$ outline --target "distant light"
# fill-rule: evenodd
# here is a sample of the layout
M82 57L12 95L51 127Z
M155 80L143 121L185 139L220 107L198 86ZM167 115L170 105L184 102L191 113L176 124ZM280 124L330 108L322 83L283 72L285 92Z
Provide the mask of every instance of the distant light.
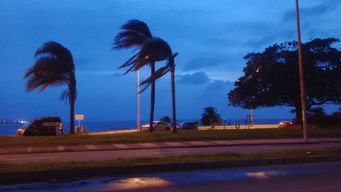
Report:
M149 58L149 56L147 55L144 57L147 61Z

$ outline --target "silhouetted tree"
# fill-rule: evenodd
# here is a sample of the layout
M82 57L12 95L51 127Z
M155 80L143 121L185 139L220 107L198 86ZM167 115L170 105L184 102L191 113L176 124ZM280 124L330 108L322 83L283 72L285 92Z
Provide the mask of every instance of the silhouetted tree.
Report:
M169 116L164 116L160 118L161 123L162 122L171 123L171 120Z
M230 104L244 108L254 108L281 105L294 106L296 114L296 120L300 120L300 98L297 57L297 42L293 41L279 44L275 44L267 48L262 53L250 53L244 57L247 62L244 71L244 76L240 77L235 83L234 89L229 92L228 96ZM333 38L326 39L315 39L302 45L304 74L305 82L307 110L316 105L321 105L325 103L330 103L337 104L341 103L341 52L330 45L340 40Z
M201 121L202 125L210 125L221 124L219 123L223 120L220 118L220 114L217 111L217 109L211 106L209 107L204 108L204 114L203 112L202 117L200 121Z
M162 38L153 37L148 27L144 22L137 20L130 20L120 28L123 30L115 37L114 44L114 48L120 49L123 48L129 48L136 47L138 48L138 52L122 65L118 68L129 68L125 73L138 70L144 66L149 65L151 69L151 76L141 83L144 87L141 92L143 92L151 84L151 101L150 122L149 120L150 127L150 131L153 131L154 108L155 100L155 81L169 71L173 69L172 82L172 91L174 86L174 58L177 54L173 55L170 47L167 42L161 39ZM156 71L155 66L155 62L164 60L168 61L167 65L161 68ZM175 107L173 107L173 121L175 121ZM176 132L175 126L171 126L173 127L172 132ZM175 97L173 100L173 106L175 106ZM175 93L175 87L174 90Z
M34 64L25 74L24 79L27 79L27 83L26 87L27 91L31 91L37 88L41 91L48 87L59 86L66 84L68 87L62 94L60 98L63 99L69 99L70 109L70 131L73 135L74 131L74 108L76 97L76 88L75 69L71 52L66 48L60 44L56 42L50 41L51 42L44 43L43 46L36 51L35 56L36 60Z

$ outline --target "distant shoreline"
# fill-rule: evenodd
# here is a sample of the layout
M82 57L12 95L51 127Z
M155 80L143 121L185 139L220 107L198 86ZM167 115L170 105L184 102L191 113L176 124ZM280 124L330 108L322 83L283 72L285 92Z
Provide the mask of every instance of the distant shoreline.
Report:
M122 130L136 130L137 125L135 120L131 120L133 121L95 121L91 122L89 121L81 122L81 126L84 126L83 125L87 127L87 132L106 132ZM15 135L15 134L17 130L22 124L18 123L6 123L4 124L0 123L0 135L8 136ZM276 124L280 121L287 120L285 119L255 119L254 122L254 126L261 124L262 125ZM232 120L228 120L225 127L233 128L234 124ZM64 122L64 129L65 133L69 133L69 126L68 122ZM239 121L239 122L241 126L242 127L246 126L244 121ZM148 123L143 121L142 120L142 124ZM177 122L185 122L181 120ZM77 121L75 124L78 125Z

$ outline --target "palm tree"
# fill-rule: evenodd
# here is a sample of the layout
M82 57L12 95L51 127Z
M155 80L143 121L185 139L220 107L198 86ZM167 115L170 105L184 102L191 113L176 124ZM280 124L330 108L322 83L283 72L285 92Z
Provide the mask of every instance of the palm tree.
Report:
M165 67L161 68L157 71L155 71L155 63L158 61L166 60L170 58L174 58L170 46L163 40L157 37L153 37L148 27L144 22L137 20L130 20L120 28L123 30L115 37L114 44L114 48L118 49L136 47L140 50L134 55L126 62L118 68L128 68L125 74L132 71L136 71L144 66L149 65L151 69L151 75L148 79L140 84L146 86L139 92L143 92L151 84L151 104L150 119L149 123L150 127L150 131L153 131L154 106L155 102L155 80L165 74L169 69L169 64Z
M115 37L113 45L114 48L119 49L135 47L140 48L143 46L146 41L152 38L152 35L148 27L144 22L137 20L130 20L120 28L123 30ZM138 129L142 130L141 129L140 120L140 79L139 71L137 71L138 90L137 95L137 114L137 121ZM137 55L133 55L126 63L121 66L120 67L120 68L127 67L128 63L132 61L136 56ZM152 130L152 127L149 129Z
M43 46L36 51L35 56L36 60L34 64L25 74L24 79L27 79L27 83L26 87L27 91L31 91L37 88L41 91L48 87L59 86L66 84L68 85L68 89L63 92L60 98L63 99L69 99L70 109L70 131L72 135L74 132L74 108L76 96L76 88L75 69L71 52L66 48L60 44L56 42L51 41L43 44Z
M156 72L151 74L152 75L140 84L145 86L142 90L146 89L149 85L153 85L157 79L169 72L171 72L171 80L172 102L172 127L171 132L173 133L177 133L176 124L176 118L175 87L175 69L174 58L179 54L177 53L173 54L170 47L166 42L161 39L156 39L154 43L159 45L157 46L152 46L150 47L155 47L155 51L151 49L149 54L147 53L143 53L143 48L141 51L142 56L139 56L144 59L143 54L148 55L152 55L152 53L156 55L155 58L157 58L160 60L167 60L167 64L163 67L159 68Z

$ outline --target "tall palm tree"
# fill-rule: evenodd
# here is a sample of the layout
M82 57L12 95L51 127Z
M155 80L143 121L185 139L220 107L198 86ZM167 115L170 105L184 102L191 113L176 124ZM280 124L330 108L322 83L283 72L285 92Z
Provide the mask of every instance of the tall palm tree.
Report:
M130 20L120 28L123 30L118 34L117 35L114 40L113 47L117 49L128 48L134 47L141 48L145 42L147 40L152 38L152 35L148 27L144 22L137 20ZM138 84L137 91L137 125L139 130L141 130L140 117L140 73L141 72L137 71L137 80ZM126 62L133 60L136 55L135 55ZM122 68L123 66L119 67Z
M171 80L172 100L172 125L171 132L173 133L177 133L176 124L176 113L175 94L175 69L174 58L179 54L177 53L172 54L172 52L168 44L164 41L160 39L161 41L159 47L164 47L163 51L162 51L167 62L166 66L160 68L148 78L140 84L146 86L142 90L142 91L147 88L150 84L152 85L156 80L164 75L169 72L171 72Z
M155 102L155 80L163 75L162 71L163 71L170 67L162 68L156 72L155 66L155 62L168 59L172 52L169 45L163 40L157 37L153 37L148 27L144 22L137 20L130 20L120 28L123 30L115 37L114 44L114 48L120 49L125 48L137 47L140 50L134 55L126 62L118 68L128 68L126 73L139 70L143 66L149 65L151 69L151 75L148 81L144 81L141 85L146 85L141 91L142 92L151 84L151 104L150 119L149 123L150 127L150 131L153 131L154 106Z
M73 135L74 131L74 108L76 96L76 88L75 69L71 52L66 48L60 44L56 42L51 41L43 44L43 46L36 51L35 56L36 60L34 64L31 68L27 70L23 79L27 79L27 83L26 87L27 91L31 91L37 88L41 91L48 87L61 86L67 84L68 88L62 94L60 98L63 99L69 99L70 109L70 131Z
M123 30L116 36L113 45L114 43L114 48L118 49L129 48L134 47L141 48L147 40L152 39L152 35L148 27L144 22L137 20L130 20L120 28ZM140 117L140 84L139 86L140 78L139 71L137 71L138 90L137 95L137 114L137 124L139 129L141 130ZM135 55L129 59L126 63L121 66L119 68L126 67L125 65L131 61L137 56ZM152 127L149 129L152 130Z

